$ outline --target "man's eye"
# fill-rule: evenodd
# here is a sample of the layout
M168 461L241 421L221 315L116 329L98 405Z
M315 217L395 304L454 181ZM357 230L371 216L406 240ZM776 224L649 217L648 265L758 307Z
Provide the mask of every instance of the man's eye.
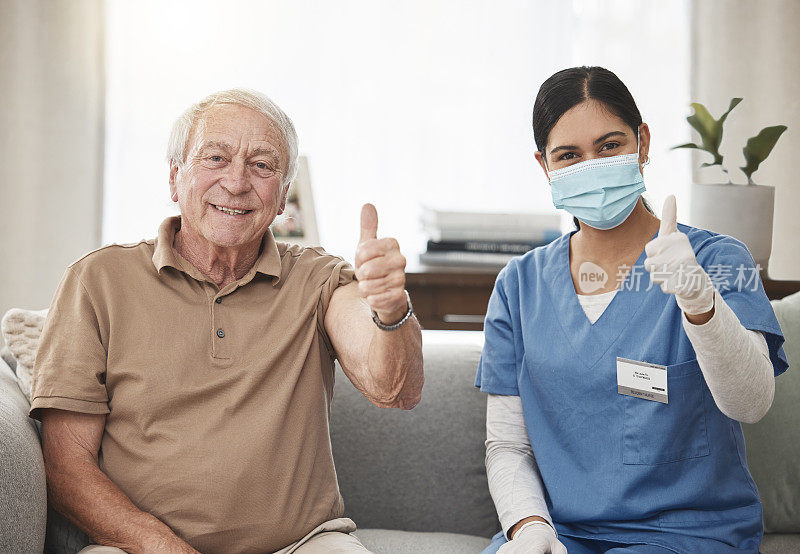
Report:
M261 161L262 162L254 162L253 166L255 170L258 174L260 176L266 177L270 176L274 173L274 169L269 163Z
M209 155L204 158L204 161L207 166L216 167L220 166L225 163L225 158L220 155Z
M557 159L562 160L568 160L572 159L576 157L576 154L573 152L568 152L563 154Z
M610 143L606 143L601 147L601 151L606 150L610 150L618 147L620 143L612 142L608 142Z

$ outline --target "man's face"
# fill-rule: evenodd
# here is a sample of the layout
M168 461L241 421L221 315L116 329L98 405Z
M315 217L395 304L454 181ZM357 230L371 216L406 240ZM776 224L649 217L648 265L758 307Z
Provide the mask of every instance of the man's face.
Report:
M237 247L259 243L275 217L283 211L286 199L286 192L281 185L288 163L288 152L282 136L277 127L269 118L251 109L236 104L221 104L208 109L199 119L191 131L184 165L170 168L170 187L172 200L179 203L183 223L182 232L188 240L207 242L206 246Z

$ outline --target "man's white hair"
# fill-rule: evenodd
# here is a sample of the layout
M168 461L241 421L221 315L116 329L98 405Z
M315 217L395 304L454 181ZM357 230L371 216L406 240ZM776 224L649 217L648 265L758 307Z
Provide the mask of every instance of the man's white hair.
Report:
M291 119L269 97L255 90L240 88L235 88L214 93L204 98L191 106L174 122L168 144L167 157L170 166L175 165L181 166L185 161L190 134L193 127L206 110L218 104L237 104L254 110L264 115L276 124L283 137L288 153L288 163L282 185L287 186L293 181L297 173L298 163L298 144L296 132Z

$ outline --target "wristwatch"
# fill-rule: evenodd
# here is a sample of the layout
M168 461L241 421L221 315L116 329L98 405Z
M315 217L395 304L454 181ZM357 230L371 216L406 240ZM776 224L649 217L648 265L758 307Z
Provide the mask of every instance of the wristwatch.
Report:
M413 309L408 291L405 291L408 309L404 316L397 322L391 325L387 325L381 322L376 312L372 309L372 318L378 328L384 331L392 331L402 326L414 314Z

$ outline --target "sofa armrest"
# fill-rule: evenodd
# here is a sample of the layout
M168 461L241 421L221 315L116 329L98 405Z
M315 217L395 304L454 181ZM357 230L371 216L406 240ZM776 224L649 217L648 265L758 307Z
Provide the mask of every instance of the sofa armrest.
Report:
M45 472L38 429L34 421L28 418L29 404L18 385L15 374L5 362L0 359L0 552L11 554L29 554L43 551L44 546L47 506Z

